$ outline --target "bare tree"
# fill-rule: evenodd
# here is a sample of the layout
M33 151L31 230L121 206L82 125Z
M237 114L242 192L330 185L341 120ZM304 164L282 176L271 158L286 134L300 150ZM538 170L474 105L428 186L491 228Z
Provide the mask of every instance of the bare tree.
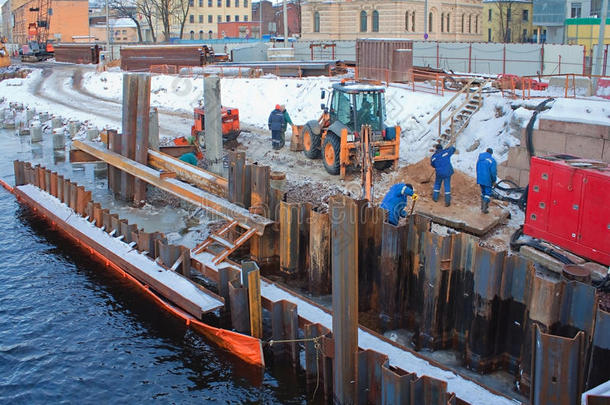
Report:
M136 5L138 14L140 14L146 21L151 33L151 38L153 42L156 42L155 25L154 27L155 15L155 8L150 0L136 0Z
M174 0L174 10L173 17L176 19L180 26L179 38L182 39L183 37L184 27L187 19L189 15L190 8L193 0Z
M519 39L522 25L522 16L517 14L521 9L517 7L514 7L517 1L511 0L497 0L495 3L499 18L498 24L496 26L498 37L503 43L514 42Z
M130 1L110 0L109 3L109 7L113 10L115 10L118 17L131 19L136 25L138 37L138 42L142 42L142 34L140 22L138 18L138 7Z
M171 25L172 19L175 13L175 0L144 0L150 2L154 11L156 18L160 20L162 24L163 28L164 41L169 41L171 33Z

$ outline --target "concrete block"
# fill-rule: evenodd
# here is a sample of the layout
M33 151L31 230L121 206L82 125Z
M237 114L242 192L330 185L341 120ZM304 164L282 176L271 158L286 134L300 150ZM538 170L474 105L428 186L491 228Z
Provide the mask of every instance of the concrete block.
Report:
M533 140L534 148L537 155L539 150L543 150L548 151L552 154L564 154L566 151L566 141L567 135L563 133L554 132L542 130L535 130L533 133Z
M524 147L514 147L509 149L508 162L508 167L513 167L519 169L529 169L529 164L530 158L526 148Z
M518 183L520 187L524 187L528 185L529 183L529 170L519 170L519 179Z
M610 126L597 125L573 122L569 122L553 120L541 119L539 123L539 130L565 133L567 134L581 136L597 138L610 139Z
M506 179L514 181L515 183L519 183L519 174L520 176L519 169L518 169L511 167L505 166L502 166L498 167L498 175L499 179Z
M577 136L568 136L566 143L566 153L569 154L584 158L591 159L601 160L604 146L604 140Z
M610 140L605 140L602 154L602 161L607 162L605 163L610 163Z

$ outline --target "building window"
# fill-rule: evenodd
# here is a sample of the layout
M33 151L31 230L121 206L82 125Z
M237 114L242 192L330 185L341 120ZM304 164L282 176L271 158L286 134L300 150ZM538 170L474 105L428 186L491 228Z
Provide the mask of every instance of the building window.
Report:
M509 28L507 28L506 33L506 37L507 37L505 42L511 42L511 29Z
M379 14L377 10L374 10L372 14L372 31L375 32L379 32Z
M527 29L523 29L522 36L522 42L529 42L528 39L528 33Z
M469 15L468 20L468 33L472 33L472 15Z
M217 0L217 7L222 7L222 0Z
M230 7L231 0L230 2L230 0L226 0L226 7Z
M461 33L464 33L465 31L465 16L463 13L461 16Z
M203 7L203 0L199 0L199 7Z
M189 18L189 23L194 23L194 15L190 15Z
M409 12L408 10L405 14L405 31L409 31L410 18L409 17Z
M244 21L247 22L248 20L248 15L244 15Z
M213 0L208 0L208 7L213 7Z
M446 16L446 32L451 32L450 27L450 16L449 12Z
M428 30L429 32L433 32L433 14L434 13L430 12L428 18Z
M201 29L199 32L199 40L203 40L204 38L204 33Z
M528 22L529 20L529 10L523 10L522 14L522 18L523 22Z
M239 7L239 0L235 0L235 7Z
M248 7L248 0L244 0L244 7Z
M230 15L226 15L226 22L230 22L231 20Z
M367 14L363 9L360 14L360 32L367 32Z
M490 27L488 30L488 42L491 42L492 40L492 31Z
M213 21L213 17L212 15L208 15L208 23L212 23Z
M581 13L582 7L581 3L571 3L571 18L579 18L581 17Z
M199 15L199 23L203 23L204 19L203 20L203 15Z
M508 8L507 11L507 22L511 22L512 18L512 12L511 8Z
M222 22L222 18L219 14L217 17L217 23L218 23Z
M313 31L316 32L320 32L320 13L316 11L314 14Z
M194 7L194 0L189 0L189 5L190 7Z
M478 33L479 31L478 16L477 14L475 17L475 33L479 34Z
M411 31L415 32L415 11L413 11L411 17Z
M235 22L239 22L239 15L235 15L234 20Z
M441 27L440 29L441 33L445 31L445 25L444 27L445 19L445 14L443 13L441 13Z
M190 39L193 40L194 40L194 31L191 30L190 33Z
M491 22L492 20L492 11L491 7L488 11L488 21Z

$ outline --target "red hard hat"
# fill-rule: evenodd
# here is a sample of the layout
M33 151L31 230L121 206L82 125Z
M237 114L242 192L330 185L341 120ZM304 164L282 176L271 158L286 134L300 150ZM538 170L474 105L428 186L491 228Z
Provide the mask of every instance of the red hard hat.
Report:
M278 110L281 108L279 104L276 104L275 109L279 109Z

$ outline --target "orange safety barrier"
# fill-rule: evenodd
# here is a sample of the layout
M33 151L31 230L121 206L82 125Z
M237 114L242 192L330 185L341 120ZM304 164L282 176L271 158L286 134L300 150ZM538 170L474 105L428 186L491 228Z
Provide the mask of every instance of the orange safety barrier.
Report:
M170 304L154 292L150 290L148 286L135 278L83 240L86 238L78 238L65 229L68 225L60 218L47 210L17 188L13 188L0 178L0 184L15 195L18 201L24 202L33 209L35 213L51 224L53 228L58 230L81 246L82 249L93 255L95 259L129 280L143 292L147 294L155 303L175 316L184 320L186 325L217 345L231 353L247 363L255 366L264 367L264 358L260 339L208 325L198 320L189 314Z

